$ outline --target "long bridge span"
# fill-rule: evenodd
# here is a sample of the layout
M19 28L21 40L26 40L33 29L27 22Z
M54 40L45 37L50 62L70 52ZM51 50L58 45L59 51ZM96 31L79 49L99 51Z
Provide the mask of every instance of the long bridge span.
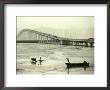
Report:
M17 43L36 43L49 44L53 44L68 45L81 46L90 47L94 47L94 38L82 39L74 39L61 37L54 35L41 32L29 29L23 29L17 36L16 44Z

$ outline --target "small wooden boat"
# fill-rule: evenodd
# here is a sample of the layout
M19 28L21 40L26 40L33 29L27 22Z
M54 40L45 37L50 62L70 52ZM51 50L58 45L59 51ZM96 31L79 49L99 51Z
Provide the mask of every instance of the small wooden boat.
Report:
M85 62L81 63L64 63L68 66L66 67L89 67L89 63L83 63Z
M65 63L69 69L69 67L89 67L89 63L85 61L82 63L70 63L69 58L66 58L68 62L69 63Z
M39 62L41 66L41 63L45 60L41 60L41 56L39 60L37 60L35 59L37 58L31 58L31 64L35 64L39 61Z

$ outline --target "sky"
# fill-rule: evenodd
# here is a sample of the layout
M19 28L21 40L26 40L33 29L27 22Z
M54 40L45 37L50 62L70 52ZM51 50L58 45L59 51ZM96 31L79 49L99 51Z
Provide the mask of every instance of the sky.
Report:
M31 16L33 17L29 16L17 16L16 19L17 17L16 21L17 19L16 23L17 21L17 35L21 30L26 29L32 29L38 31L47 33L63 37L76 39L79 38L93 38L94 36L94 17L92 16L87 16L89 17L85 16L86 17L82 16L84 17L69 16L51 17L49 16L45 17Z

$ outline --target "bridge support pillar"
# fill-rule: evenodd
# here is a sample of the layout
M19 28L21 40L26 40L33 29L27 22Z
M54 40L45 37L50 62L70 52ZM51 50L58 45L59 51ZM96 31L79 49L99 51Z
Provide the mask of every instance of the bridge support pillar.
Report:
M93 47L93 43L90 43L90 47Z
M48 38L47 36L46 43L48 43Z
M86 41L85 46L88 47L88 43Z
M40 44L40 35L38 33L38 41Z

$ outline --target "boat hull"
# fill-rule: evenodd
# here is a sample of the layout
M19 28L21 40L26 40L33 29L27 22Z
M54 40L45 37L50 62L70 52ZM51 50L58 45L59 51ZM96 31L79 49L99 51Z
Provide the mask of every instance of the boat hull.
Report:
M89 63L64 63L68 66L66 67L89 67Z

